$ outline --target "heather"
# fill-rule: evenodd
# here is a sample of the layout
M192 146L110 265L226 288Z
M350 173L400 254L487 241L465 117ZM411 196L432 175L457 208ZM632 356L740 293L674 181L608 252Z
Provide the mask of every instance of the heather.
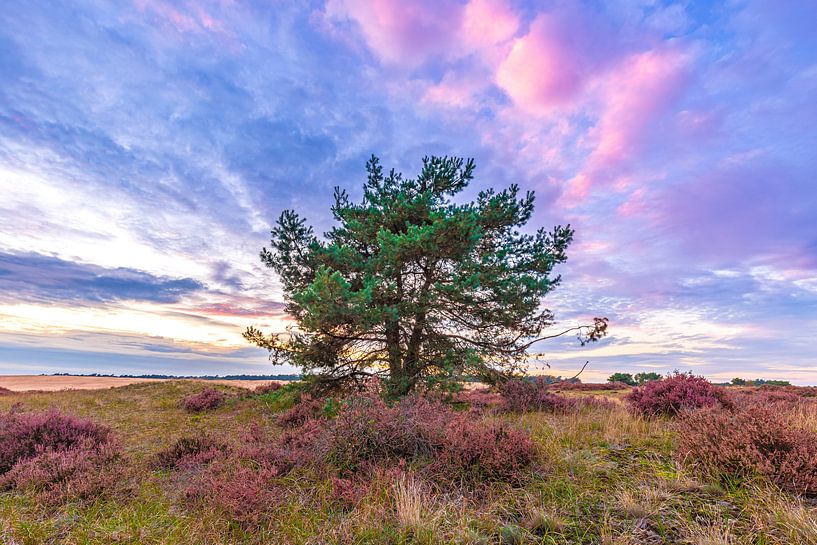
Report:
M502 409L508 412L520 413L534 411L567 412L575 407L575 401L564 396L552 392L551 384L541 378L531 379L516 378L507 381L500 388L502 399Z
M817 495L817 430L799 428L787 419L786 413L767 405L753 403L739 409L731 410L706 409L685 414L678 423L679 439L676 455L678 459L699 469L713 473L723 478L764 476L782 488L800 494Z
M704 378L690 374L676 373L660 380L649 381L635 388L625 398L634 411L647 416L653 416L662 415L675 416L685 411L707 407L721 407L731 405L728 396L722 388L713 385Z
M216 409L225 403L226 397L224 393L214 388L207 388L200 392L185 397L181 400L181 404L184 409L189 412L199 412Z
M204 543L261 544L363 543L428 544L508 543L541 544L762 543L768 545L816 542L815 505L800 497L809 468L792 455L775 455L781 478L759 466L749 474L695 460L678 426L697 412L685 411L676 418L646 417L629 409L625 390L567 390L559 395L571 401L569 410L504 410L502 392L482 386L453 393L389 398L375 387L326 397L292 383L267 394L219 385L229 402L214 410L190 413L179 401L203 391L198 383L171 381L89 392L17 393L0 398L0 414L40 415L52 412L106 429L108 442L82 452L83 440L28 458L6 473L0 496L0 541L22 545L122 543L189 545ZM817 433L817 411L814 404L783 401L774 403L790 453L807 451L799 434ZM752 388L729 388L733 397L745 394L758 406L767 402ZM711 407L713 415L732 415L719 407ZM748 441L735 432L726 439ZM750 423L728 420L736 428Z
M34 495L39 503L46 505L58 504L67 501L84 501L96 499L114 490L120 482L120 448L114 439L109 428L92 422L52 410L47 412L9 413L0 417L0 489L26 491Z

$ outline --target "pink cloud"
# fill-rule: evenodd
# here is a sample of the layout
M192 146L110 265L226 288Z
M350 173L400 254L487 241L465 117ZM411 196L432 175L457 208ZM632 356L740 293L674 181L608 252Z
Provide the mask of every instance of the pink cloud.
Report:
M140 12L153 14L165 26L169 26L181 34L195 34L210 33L226 37L231 35L222 21L209 13L196 3L178 8L161 0L134 0L134 4Z
M531 24L529 33L515 41L509 54L499 67L496 74L496 83L504 89L517 105L529 110L540 111L565 103L581 89L585 79L585 68L581 53L567 38L558 18L551 14L541 14Z
M356 23L369 49L384 63L406 66L414 66L435 58L456 59L476 54L495 64L503 57L493 49L499 44L506 42L513 37L519 26L519 17L504 0L473 0L463 3L452 0L430 0L415 2L407 2L399 0L330 0L327 4L325 13L328 19L335 23L350 21Z
M519 27L519 16L507 3L501 0L471 0L464 8L462 26L459 31L461 41L469 48L477 50L503 43L513 37Z
M418 64L433 55L444 55L454 42L455 37L450 28L459 28L463 14L462 6L453 0L410 2L395 0L330 0L327 4L326 13L329 18L336 21L350 20L357 23L369 48L384 62L396 64Z
M653 50L629 56L606 77L599 81L598 92L601 98L602 109L598 123L587 136L596 143L583 168L571 181L568 190L563 197L564 204L574 205L585 199L593 185L614 180L617 170L633 159L642 148L649 131L675 100L686 83L689 63L689 57L679 50L669 48Z

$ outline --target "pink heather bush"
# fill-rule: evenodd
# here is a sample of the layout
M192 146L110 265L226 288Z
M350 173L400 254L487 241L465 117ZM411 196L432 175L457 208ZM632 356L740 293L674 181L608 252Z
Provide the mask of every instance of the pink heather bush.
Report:
M0 476L0 489L11 489L27 491L36 495L38 502L47 505L56 505L70 501L92 501L105 496L122 487L124 474L119 446L113 443L109 443L102 446L83 446L67 450L43 451L32 457L21 460L6 473Z
M352 473L377 466L401 464L407 462L424 466L436 477L448 480L477 482L481 480L510 481L520 480L522 471L534 461L536 449L532 441L525 433L505 425L488 425L468 413L458 413L442 403L417 395L404 398L393 406L388 406L374 390L370 389L360 395L354 396L347 401L335 419L327 422L326 459L343 473Z
M183 409L189 412L201 412L215 409L224 404L226 397L224 393L213 388L207 388L199 393L186 396L181 403Z
M276 506L281 505L286 498L286 491L274 479L279 476L276 471L263 467L257 468L235 463L233 460L223 460L201 474L194 477L184 493L188 501L221 512L231 519L248 526L254 526L270 518L275 518Z
M463 390L455 394L452 401L455 403L462 403L467 404L470 410L477 412L483 412L492 407L498 406L502 403L502 399L501 395L486 388L479 389Z
M551 386L553 390L575 391L609 391L628 390L633 387L622 382L589 383L564 381L562 382L555 383Z
M81 419L54 411L42 413L10 413L0 417L0 489L26 490L35 493L41 502L50 505L66 501L81 501L94 498L115 487L121 480L118 476L122 467L118 462L121 452L119 447L113 440L109 428Z
M679 438L676 453L677 459L706 471L724 476L746 477L755 474L765 476L781 487L792 492L809 495L817 495L817 432L794 428L789 425L780 411L757 405L752 405L742 410L728 411L711 408L684 414L678 423Z
M206 435L198 435L180 438L166 449L159 452L156 458L157 467L172 469L189 467L206 464L227 452L226 446Z
M503 398L502 409L507 412L519 413L535 411L556 412L567 412L577 407L576 401L551 392L551 386L540 378L534 380L516 379L509 380L501 386L500 392Z
M63 414L55 411L40 413L11 413L0 416L0 474L7 472L19 461L31 458L42 452L59 452L79 448L92 450L107 444L112 440L110 429L90 421Z
M254 389L254 393L261 395L270 393L278 390L282 388L281 384L277 382L269 382L271 383L263 384L258 386Z
M521 480L523 473L535 460L536 450L534 443L526 433L502 423L468 423L452 422L448 426L443 443L433 467L441 476L451 481L468 481L477 483L485 481L506 482L516 482Z
M335 476L331 476L332 492L332 499L343 507L352 508L358 505L365 497L369 493L370 487L370 480L357 478L342 478Z
M279 415L276 420L280 426L289 429L297 427L302 425L310 419L319 419L323 417L324 400L318 398L314 398L307 394L303 394L298 403Z
M675 416L686 410L698 409L705 407L730 407L731 403L723 389L713 385L704 378L690 374L676 373L661 380L651 381L635 388L624 398L635 411L648 416L664 415Z

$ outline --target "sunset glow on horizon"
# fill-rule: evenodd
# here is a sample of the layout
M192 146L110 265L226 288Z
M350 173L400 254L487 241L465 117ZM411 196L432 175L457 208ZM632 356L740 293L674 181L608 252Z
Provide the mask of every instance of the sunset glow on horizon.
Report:
M577 231L559 286L545 303L558 317L557 331L601 315L610 318L609 337L583 348L570 336L534 347L552 367L532 364L532 371L571 375L589 361L583 380L602 381L614 371L691 371L721 382L735 377L791 380L795 384L817 384L817 93L817 3L790 1L675 2L667 0L615 0L592 2L487 0L397 1L330 0L298 3L240 0L93 0L52 4L9 1L0 11L0 374L82 373L211 375L291 373L295 369L271 366L263 352L240 337L247 325L280 332L287 326L280 285L257 257L282 209L294 208L321 232L331 228L332 189L338 185L359 199L369 156L414 177L425 154L474 157L478 168L467 198L482 189L516 184L537 194L533 227L570 223Z

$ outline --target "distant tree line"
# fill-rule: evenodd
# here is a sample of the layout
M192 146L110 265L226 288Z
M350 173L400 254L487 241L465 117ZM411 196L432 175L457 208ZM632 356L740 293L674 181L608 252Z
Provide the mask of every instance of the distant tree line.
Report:
M733 378L730 385L737 386L760 386L764 385L779 386L789 386L792 384L788 381L780 380L773 380L759 379L759 378L748 380L740 378Z
M662 380L662 375L654 372L647 372L634 374L617 372L608 377L608 382L619 382L633 386L640 385L650 381L658 380Z
M662 379L662 375L654 372L640 373L633 375L629 373L617 372L608 377L608 382L620 382L632 386L641 385L647 382ZM739 378L735 378L730 382L717 384L725 386L731 385L734 386L760 386L764 385L779 386L788 386L792 384L789 381L779 380L756 379L750 380Z

